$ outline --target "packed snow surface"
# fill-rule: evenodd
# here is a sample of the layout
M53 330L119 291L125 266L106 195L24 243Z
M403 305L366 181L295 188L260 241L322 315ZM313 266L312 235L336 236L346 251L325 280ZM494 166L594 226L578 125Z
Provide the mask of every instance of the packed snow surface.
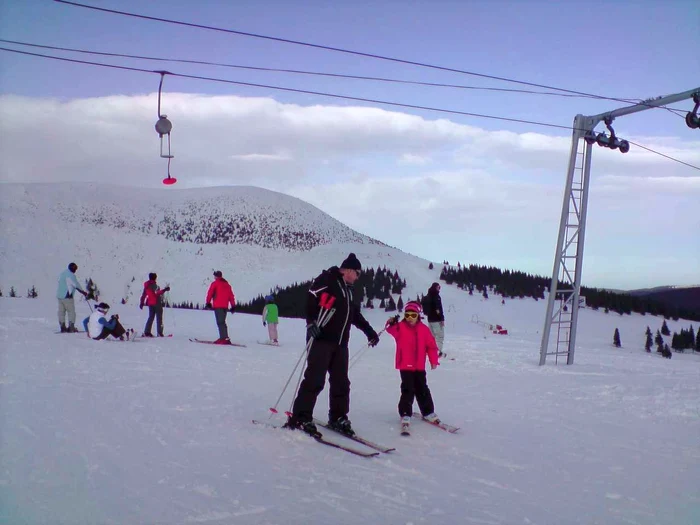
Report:
M399 373L393 369L394 341L385 334L376 348L365 351L350 371L352 386L350 419L360 435L397 449L369 460L315 443L302 433L253 425L251 419L266 420L303 349L303 321L281 319L281 347L259 345L267 336L259 316L236 314L228 319L231 338L247 347L223 347L189 342L189 337L216 338L215 321L211 311L165 310L165 325L172 338L96 342L81 334L57 334L56 305L51 292L34 299L0 297L0 523L15 524L394 524L398 525L477 524L643 524L696 525L700 520L700 354L674 354L671 360L643 352L645 326L660 329L661 317L607 314L581 310L575 365L537 364L545 301L472 298L454 287L442 286L447 319L445 350L455 360L446 360L427 376L440 418L462 429L453 436L414 418L411 437L401 437L398 413ZM131 305L112 304L124 324L141 332L146 313ZM493 335L472 318L507 327L508 336ZM353 328L350 356L366 348L364 336ZM365 310L369 320L379 331L389 314ZM327 387L318 399L315 415L324 419L328 406ZM289 409L296 377L277 408ZM619 327L624 348L611 347L614 328ZM79 321L90 312L82 298L77 304ZM422 265L424 285L438 277ZM672 331L688 327L690 322L667 322ZM417 269L408 281L419 282ZM343 440L327 430L328 438Z

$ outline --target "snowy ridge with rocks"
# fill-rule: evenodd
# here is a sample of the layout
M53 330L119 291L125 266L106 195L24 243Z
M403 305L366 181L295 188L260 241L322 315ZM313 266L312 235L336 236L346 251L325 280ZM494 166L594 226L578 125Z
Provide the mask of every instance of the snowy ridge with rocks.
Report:
M81 281L92 277L108 301L133 301L148 273L154 271L159 275L159 282L172 284L171 301L201 301L213 270L220 269L232 284L238 298L249 299L274 287L311 279L323 268L341 262L349 251L355 251L365 266L388 264L394 259L422 265L428 263L354 231L313 206L293 197L255 187L234 187L179 190L126 188L112 185L63 183L59 184L3 184L0 199L0 286L5 294L12 285L20 296L35 285L40 295L54 294L56 276L73 260L79 265L78 275Z

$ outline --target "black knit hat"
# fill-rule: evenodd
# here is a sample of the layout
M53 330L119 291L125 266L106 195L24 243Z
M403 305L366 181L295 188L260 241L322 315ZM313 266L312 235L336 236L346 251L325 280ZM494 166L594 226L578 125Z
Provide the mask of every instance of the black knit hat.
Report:
M222 277L222 272L220 271L216 271L212 274L216 277Z
M341 264L340 268L350 269L358 271L358 272L362 270L361 264L354 253L350 253L346 259Z
M149 273L149 276L148 276L150 280L156 280L157 278L157 274L155 273Z

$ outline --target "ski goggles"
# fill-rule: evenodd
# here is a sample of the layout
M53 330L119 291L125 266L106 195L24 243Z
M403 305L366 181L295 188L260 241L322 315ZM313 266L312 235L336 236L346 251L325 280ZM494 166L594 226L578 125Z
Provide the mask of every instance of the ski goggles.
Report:
M404 314L404 318L409 319L413 319L418 318L419 314L416 312L407 312Z

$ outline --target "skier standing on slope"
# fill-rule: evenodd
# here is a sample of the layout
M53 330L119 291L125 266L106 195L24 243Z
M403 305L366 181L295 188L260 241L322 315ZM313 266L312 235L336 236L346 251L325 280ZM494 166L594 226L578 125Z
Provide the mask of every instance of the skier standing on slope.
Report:
M78 332L75 326L76 314L73 294L76 290L84 296L88 296L87 292L84 291L79 284L75 274L78 268L77 263L71 262L66 270L61 273L58 278L57 296L58 302L58 319L61 333L68 332ZM68 318L68 327L65 323L66 313Z
M106 339L110 335L118 339L123 340L125 335L128 340L129 334L119 322L119 315L112 315L109 321L105 318L111 306L103 302L95 306L95 309L91 315L83 320L83 325L89 337L96 340Z
M169 291L171 287L167 286L161 290L156 282L157 278L157 273L149 273L149 279L143 285L143 291L140 300L140 309L143 309L144 305L148 306L149 314L143 333L143 337L153 337L152 330L153 321L155 317L157 328L157 333L158 337L164 337L163 316L163 294Z
M215 340L215 344L231 345L231 342L228 336L228 331L226 322L227 310L230 304L230 311L233 315L235 311L235 296L229 283L223 277L221 271L215 271L214 274L215 279L211 284L207 293L206 300L206 309L214 309L215 317L219 334L219 339Z
M421 322L420 315L422 311L421 305L415 301L409 301L404 308L404 318L401 322L398 315L391 318L386 322L386 331L396 339L396 346L395 368L400 371L401 381L401 393L398 408L403 430L407 432L413 411L413 403L415 399L424 418L431 423L440 422L434 411L434 403L427 382L425 366L426 356L429 360L433 371L439 365L438 346L429 328Z
M271 294L265 297L266 304L262 312L263 326L267 325L269 338L270 343L278 344L278 308L274 301L274 298Z
M316 436L320 435L313 421L313 412L318 395L323 389L327 372L329 376L329 404L328 425L333 429L351 436L355 434L348 419L350 386L348 375L348 364L349 354L348 347L350 326L353 325L362 330L367 338L369 346L375 347L379 340L378 335L361 313L358 306L353 303L352 286L359 277L361 270L361 264L354 253L350 253L339 268L335 266L323 271L312 283L307 298L307 344L311 342L308 352L306 369L296 398L293 405L292 414L284 426L287 428L300 429L309 434ZM325 325L319 326L318 322L321 312L332 299L334 312Z
M425 301L424 309L426 314L430 330L438 346L439 357L444 357L447 355L443 351L445 317L440 294L440 283L434 282L429 289Z

